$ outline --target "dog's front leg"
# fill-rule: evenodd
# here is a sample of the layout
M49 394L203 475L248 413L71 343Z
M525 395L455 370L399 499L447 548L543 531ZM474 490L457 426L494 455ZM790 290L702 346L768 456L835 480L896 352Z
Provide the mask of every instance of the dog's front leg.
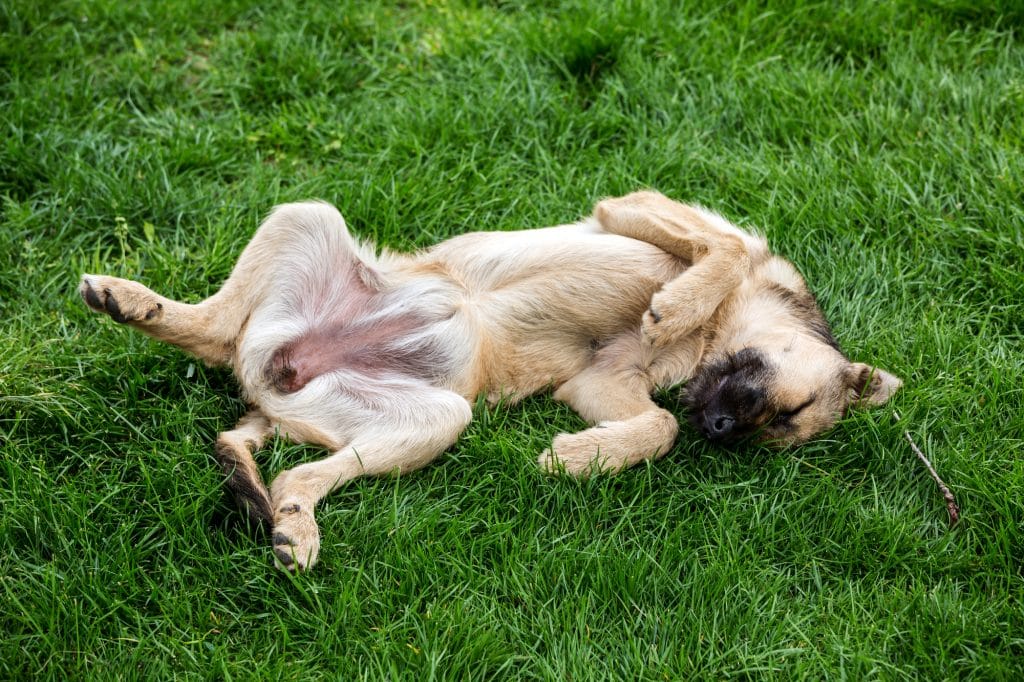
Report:
M620 336L599 351L592 364L558 388L552 397L569 405L594 426L579 433L557 435L550 448L540 455L539 464L545 471L582 476L599 472L615 473L645 460L657 458L668 452L674 443L678 430L677 418L653 402L649 394L658 378L667 371L676 376L687 376L699 360L702 343L696 338L664 350L643 343L638 330Z
M664 409L654 407L649 410L627 419L602 422L595 426L580 432L571 434L565 433L557 435L553 440L551 448L542 452L538 459L541 469L554 474L564 473L583 478L593 473L616 473L646 460L659 458L670 450L678 433L678 423L675 417Z
M452 392L440 389L424 389L395 399L390 406L396 409L387 413L376 413L366 420L366 428L355 436L349 445L320 461L303 464L281 473L272 483L273 525L272 541L276 565L288 571L307 570L317 562L320 546L320 534L314 515L315 506L324 497L347 481L360 476L408 472L424 466L453 444L470 421L472 414L468 401Z
M698 207L685 205L653 192L637 192L624 197L600 201L595 208L594 215L607 232L647 242L692 264L687 270L656 293L642 320L644 336L656 346L665 347L676 343L707 323L720 305L739 285L748 274L753 263L767 255L767 247L762 240L747 234L721 217Z

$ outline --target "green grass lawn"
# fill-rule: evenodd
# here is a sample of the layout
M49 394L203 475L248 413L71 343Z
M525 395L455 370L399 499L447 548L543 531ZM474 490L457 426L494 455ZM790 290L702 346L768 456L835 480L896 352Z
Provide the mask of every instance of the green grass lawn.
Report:
M1024 672L1024 11L1016 1L687 3L406 2L84 1L9 0L0 4L0 678L420 679L1022 679ZM261 218L278 202L318 197L339 205L353 231L394 248L413 249L465 231L513 229L571 221L589 212L596 199L644 187L711 206L744 225L757 226L804 272L848 354L901 374L907 385L889 407L851 415L824 439L790 452L716 450L685 425L675 449L658 463L584 482L541 476L534 458L556 432L583 426L569 410L542 396L491 411L480 407L468 433L437 464L404 478L357 480L326 500L318 513L325 544L315 571L294 578L273 570L267 538L253 537L223 492L211 444L244 410L231 377L88 312L74 290L83 270L139 279L173 297L195 302L215 291ZM942 499L902 437L909 430L959 497L964 520L950 532ZM278 442L260 456L267 475L321 453ZM672 391L658 400L684 418Z

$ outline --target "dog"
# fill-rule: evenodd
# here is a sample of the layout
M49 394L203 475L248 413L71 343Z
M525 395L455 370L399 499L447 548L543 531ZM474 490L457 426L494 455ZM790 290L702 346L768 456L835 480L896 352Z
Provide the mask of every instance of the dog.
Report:
M210 365L230 365L251 408L233 429L219 434L214 448L228 487L247 516L270 526L275 564L292 572L314 566L321 540L313 509L324 496L357 476L418 470L449 447L470 422L476 396L512 401L549 389L593 426L578 433L557 435L537 460L547 472L577 475L617 471L665 454L674 444L679 427L675 416L653 403L651 391L685 381L684 398L694 424L711 441L727 445L746 439L781 445L798 444L830 428L851 407L883 404L902 384L896 375L844 357L805 281L788 261L771 254L764 238L744 231L713 212L646 191L598 202L591 216L575 224L514 232L479 232L457 236L417 254L381 253L351 236L339 211L324 202L279 205L256 231L221 290L194 306L170 300L131 280L85 274L78 291L90 308L195 355ZM330 455L279 473L267 490L252 455L275 432L294 441L322 445Z

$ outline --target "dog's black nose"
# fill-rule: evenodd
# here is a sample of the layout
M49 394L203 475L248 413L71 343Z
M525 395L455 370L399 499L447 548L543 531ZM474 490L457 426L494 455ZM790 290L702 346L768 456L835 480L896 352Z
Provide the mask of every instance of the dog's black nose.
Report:
M719 441L727 439L732 434L735 424L735 419L729 415L712 412L704 412L702 422L702 431L707 438L713 441Z

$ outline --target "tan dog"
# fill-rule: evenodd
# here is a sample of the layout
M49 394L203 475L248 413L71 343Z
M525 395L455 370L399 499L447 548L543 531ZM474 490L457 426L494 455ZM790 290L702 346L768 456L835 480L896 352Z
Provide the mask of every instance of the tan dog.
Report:
M220 434L215 449L239 504L251 517L272 524L275 557L285 569L310 568L321 545L313 509L324 496L356 476L418 469L451 445L471 420L471 401L480 394L514 400L548 388L594 426L577 434L559 434L539 459L544 469L582 475L592 471L616 471L668 452L678 431L676 418L650 400L652 390L690 379L686 395L697 426L712 440L726 443L749 435L778 443L798 443L830 427L853 403L881 404L901 385L898 378L843 357L803 280L789 263L770 254L765 242L706 210L674 202L655 192L642 192L598 203L593 216L577 224L517 232L474 233L456 237L416 255L376 253L352 239L339 212L322 202L279 206L258 230L220 291L200 304L189 305L163 298L137 282L85 274L79 290L87 305L156 338L179 346L210 364L231 366L252 409L233 430ZM322 445L331 455L280 473L267 493L251 453L276 431L294 441Z

